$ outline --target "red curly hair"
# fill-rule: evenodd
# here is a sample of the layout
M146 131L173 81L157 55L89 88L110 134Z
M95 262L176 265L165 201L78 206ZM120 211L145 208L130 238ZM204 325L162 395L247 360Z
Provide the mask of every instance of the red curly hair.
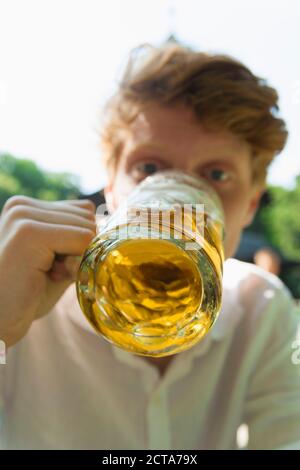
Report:
M284 121L279 116L278 95L275 89L269 86L265 80L254 75L245 65L229 56L196 52L183 46L167 44L157 48L147 45L143 45L132 52L117 91L104 108L104 120L101 135L104 162L109 172L114 173L122 146L122 129L132 122L140 111L148 105L154 103L169 106L184 104L192 109L202 125L211 130L227 130L247 142L252 150L253 162L253 179L260 184L264 184L268 166L275 156L284 149L288 134Z

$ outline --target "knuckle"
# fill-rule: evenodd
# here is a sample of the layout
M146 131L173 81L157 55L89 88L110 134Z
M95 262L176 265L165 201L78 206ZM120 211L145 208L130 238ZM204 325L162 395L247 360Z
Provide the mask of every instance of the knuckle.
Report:
M2 210L2 213L4 213L16 206L21 205L26 205L30 202L30 198L26 196L20 195L16 195L11 197L5 202L5 203Z
M81 236L83 243L87 244L94 238L95 234L95 232L91 230L87 229L82 229L81 232Z
M21 219L17 221L15 231L15 236L22 239L23 240L27 240L32 241L32 238L37 229L39 225L36 221L23 219Z
M82 200L81 201L81 205L90 210L94 212L96 208L96 207L94 202L88 199L84 199Z
M19 204L18 205L14 205L10 207L9 211L7 213L7 218L11 220L16 220L29 217L30 215L30 211L28 208L28 206Z

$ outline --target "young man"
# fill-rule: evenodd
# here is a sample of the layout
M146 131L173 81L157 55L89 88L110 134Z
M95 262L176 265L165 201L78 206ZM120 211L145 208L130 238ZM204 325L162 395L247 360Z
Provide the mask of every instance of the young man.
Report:
M206 178L219 194L224 207L226 228L223 305L218 320L207 336L190 350L164 358L149 358L131 354L116 347L97 335L84 318L77 302L74 283L70 277L76 266L71 255L66 262L56 254L80 255L95 233L94 208L88 201L47 202L21 197L9 199L0 218L0 336L8 347L7 364L0 366L0 393L2 409L1 446L6 449L228 449L237 448L236 435L240 424L246 423L249 430L248 449L300 448L300 368L292 360L298 321L290 294L277 278L254 266L232 259L242 231L252 220L264 186L267 167L275 155L283 149L287 135L284 123L277 115L277 92L240 63L229 57L196 53L179 46L168 46L150 50L141 58L132 58L117 92L106 108L102 139L109 180L104 194L112 212L144 177L163 168L176 168Z

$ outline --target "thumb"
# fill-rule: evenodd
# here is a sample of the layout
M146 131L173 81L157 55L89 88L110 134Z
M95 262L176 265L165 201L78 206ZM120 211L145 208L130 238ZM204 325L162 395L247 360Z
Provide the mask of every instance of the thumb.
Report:
M81 261L81 256L60 255L56 255L55 259L51 268L48 274L51 280L55 282L58 282L66 280L76 281L77 274Z
M82 260L82 257L80 256L67 256L64 262L65 267L70 279L74 281L76 280L78 271Z

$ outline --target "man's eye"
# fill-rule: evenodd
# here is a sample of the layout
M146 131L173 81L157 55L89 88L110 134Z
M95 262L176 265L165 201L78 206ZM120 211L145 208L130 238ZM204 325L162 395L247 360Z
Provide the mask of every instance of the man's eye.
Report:
M216 168L214 169L210 169L206 171L205 172L205 176L209 178L211 180L215 182L224 182L230 180L231 174L230 176L230 172L220 169Z
M132 166L131 170L132 176L137 178L150 175L153 174L161 169L161 165L155 162L148 162L144 161L146 162L139 162Z

